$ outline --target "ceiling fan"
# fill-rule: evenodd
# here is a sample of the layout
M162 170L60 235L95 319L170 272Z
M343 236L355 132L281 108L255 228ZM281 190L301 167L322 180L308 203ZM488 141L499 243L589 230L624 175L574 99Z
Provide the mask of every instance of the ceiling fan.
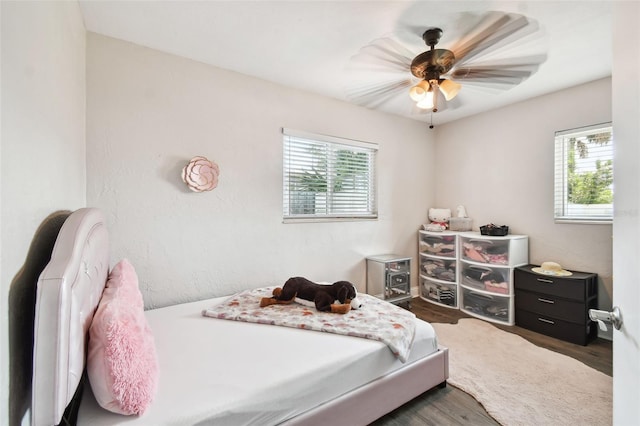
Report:
M347 97L355 103L376 109L401 93L405 103L412 105L413 113L436 112L447 107L444 101L451 102L466 85L501 90L510 88L520 83L536 72L540 64L546 60L546 54L539 52L539 44L534 54L519 56L535 38L527 37L539 30L536 22L521 15L501 12L487 12L479 17L475 22L449 49L436 48L444 32L439 27L428 27L422 34L422 38L429 49L417 55L400 43L389 37L376 40L361 49L359 53L351 58L349 70L367 74L365 78L353 78L347 89ZM514 51L517 55L509 57Z

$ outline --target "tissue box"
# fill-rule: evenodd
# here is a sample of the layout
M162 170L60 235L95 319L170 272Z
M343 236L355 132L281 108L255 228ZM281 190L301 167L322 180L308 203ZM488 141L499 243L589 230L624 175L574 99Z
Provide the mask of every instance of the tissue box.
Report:
M451 217L449 220L449 230L454 231L470 231L472 228L472 219L470 218Z

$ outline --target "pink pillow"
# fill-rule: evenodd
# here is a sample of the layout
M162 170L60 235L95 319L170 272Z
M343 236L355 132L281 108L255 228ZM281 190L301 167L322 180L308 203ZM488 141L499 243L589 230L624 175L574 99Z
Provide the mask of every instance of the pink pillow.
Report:
M150 404L157 391L158 375L158 361L153 336L144 315L143 300L138 287L138 278L132 265L125 259L115 265L108 278L106 286L89 330L87 369L89 380L97 402L104 408L113 412L127 415L134 414L142 414Z

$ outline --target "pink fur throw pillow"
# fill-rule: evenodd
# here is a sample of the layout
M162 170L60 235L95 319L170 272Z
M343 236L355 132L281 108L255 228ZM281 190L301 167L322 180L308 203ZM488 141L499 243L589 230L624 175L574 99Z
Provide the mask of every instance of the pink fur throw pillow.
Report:
M138 287L138 277L132 265L125 259L115 265L108 278L106 286L89 330L87 369L90 384L97 401L103 408L113 412L127 415L143 413L150 404L157 390L158 376L158 361L153 336L144 315L143 300Z

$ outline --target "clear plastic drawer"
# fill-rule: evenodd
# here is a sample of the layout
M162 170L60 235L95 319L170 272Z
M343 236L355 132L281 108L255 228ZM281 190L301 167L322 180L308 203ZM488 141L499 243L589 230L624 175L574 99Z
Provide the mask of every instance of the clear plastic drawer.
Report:
M419 249L420 253L450 258L456 258L456 234L444 234L440 235L428 234L420 232Z
M461 266L460 282L463 286L475 289L483 290L488 292L507 295L511 294L512 288L510 280L510 270L506 268L494 267L472 264L461 262Z
M420 277L420 293L421 297L430 301L443 305L451 307L457 307L457 286L454 284L447 284L430 280L429 278Z
M475 262L502 265L509 265L509 244L511 242L507 239L502 240L498 239L486 239L462 237L461 241L462 259Z
M492 295L481 292L478 292L462 287L461 298L461 309L468 314L491 321L510 325L513 324L513 314L512 297L497 295Z
M456 282L456 261L446 259L432 258L421 255L420 258L420 273L434 279L450 282Z

